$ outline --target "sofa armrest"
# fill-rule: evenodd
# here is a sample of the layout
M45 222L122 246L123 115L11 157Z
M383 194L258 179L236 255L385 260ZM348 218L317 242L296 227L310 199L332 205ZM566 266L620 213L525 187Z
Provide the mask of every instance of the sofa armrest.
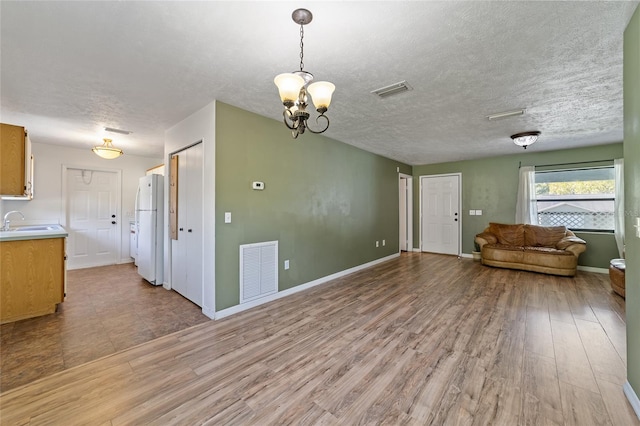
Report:
M577 257L586 250L586 242L580 238L575 236L567 236L558 241L556 245L556 249L564 250L568 251L572 253Z
M484 233L477 234L475 238L475 242L479 245L480 249L482 251L482 247L486 244L493 244L497 243L497 238L494 234L487 232L482 232Z

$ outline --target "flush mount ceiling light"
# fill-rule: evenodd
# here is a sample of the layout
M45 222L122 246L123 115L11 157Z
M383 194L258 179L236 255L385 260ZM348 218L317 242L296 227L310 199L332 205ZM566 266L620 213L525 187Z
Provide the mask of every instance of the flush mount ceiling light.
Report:
M274 82L278 88L281 100L286 109L283 111L284 123L291 131L294 139L304 133L306 129L313 133L322 133L329 128L329 118L323 114L328 110L335 87L333 83L321 81L310 84L313 80L313 75L303 70L304 66L303 59L304 55L303 48L304 26L312 21L313 16L308 9L297 9L292 14L293 21L300 25L300 70L281 74L275 77ZM317 125L321 117L327 123L318 130L314 130L309 127L307 121L310 115L306 110L308 97L307 92L311 97L314 105L320 115L316 119Z
M536 142L541 132L537 131L532 131L528 132L523 132L515 134L511 136L512 139L515 144L524 148L525 149L530 145Z
M105 137L103 145L93 147L92 150L95 154L105 159L114 159L122 155L123 151L119 149L112 146L112 140Z
M508 111L492 114L487 116L486 118L491 121L499 119L505 118L522 115L526 112L526 109L518 109L516 110Z

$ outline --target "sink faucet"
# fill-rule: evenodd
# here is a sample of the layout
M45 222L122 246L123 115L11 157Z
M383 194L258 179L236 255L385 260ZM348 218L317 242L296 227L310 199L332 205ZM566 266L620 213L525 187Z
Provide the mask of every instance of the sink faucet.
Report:
M14 213L15 213L19 214L22 218L23 221L25 218L21 211L9 211L4 215L3 222L3 226L1 230L4 231L8 231L10 228L10 221L9 216Z

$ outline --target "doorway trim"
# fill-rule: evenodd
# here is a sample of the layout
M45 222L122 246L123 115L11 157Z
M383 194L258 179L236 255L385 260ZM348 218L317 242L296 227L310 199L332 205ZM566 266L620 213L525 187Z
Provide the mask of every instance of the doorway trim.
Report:
M420 252L423 252L423 243L422 239L423 231L423 212L422 208L423 204L422 195L423 190L422 186L423 178L434 178L454 176L458 178L458 230L458 243L457 256L461 258L462 240L462 172L452 173L426 175L420 175L419 194L419 244L420 244L419 248Z
M410 189L406 201L406 221L407 243L407 252L411 252L414 250L413 245L413 199L414 195L413 186L413 176L401 173L398 173L398 184L402 179L406 179L407 185ZM399 193L399 214L403 213L401 204L400 206L401 198ZM399 253L402 251L400 247L400 241L399 244Z
M101 168L92 166L87 166L62 164L62 202L61 209L62 227L69 227L69 212L67 208L68 195L68 172L70 169L91 171L112 173L116 173L116 212L118 219L116 225L116 264L129 263L129 260L125 261L122 258L122 174L122 170L118 169Z

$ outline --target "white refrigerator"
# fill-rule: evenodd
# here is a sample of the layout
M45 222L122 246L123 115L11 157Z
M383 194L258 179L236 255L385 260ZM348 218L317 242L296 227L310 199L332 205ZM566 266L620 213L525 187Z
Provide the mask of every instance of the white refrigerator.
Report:
M163 239L164 231L164 219L163 208L164 192L163 188L164 176L155 174L151 174L140 178L135 207L135 218L137 234L137 249L136 264L138 268L138 273L147 281L155 285L162 285L163 281L164 243Z

